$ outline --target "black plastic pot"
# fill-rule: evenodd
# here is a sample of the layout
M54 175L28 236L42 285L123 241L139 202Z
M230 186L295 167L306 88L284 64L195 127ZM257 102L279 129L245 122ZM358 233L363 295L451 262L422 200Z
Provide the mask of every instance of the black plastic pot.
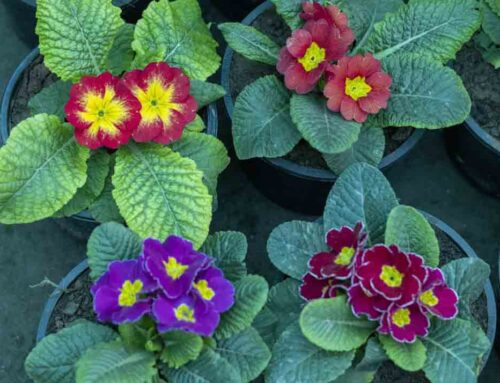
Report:
M500 141L496 139L480 127L476 120L470 116L463 125L446 130L446 139L448 152L457 165L474 184L483 191L496 197L500 197Z
M89 268L86 259L73 269L69 273L59 284L57 289L51 294L43 310L37 331L37 342L41 341L47 334L48 326L53 312L58 302L64 293L64 290L68 288L78 277ZM468 257L474 258L478 258L478 256L468 243L454 230L442 221L426 213L424 213L429 222L447 235ZM497 310L495 297L490 279L485 283L484 292L486 296L488 317L488 327L486 333L488 338L493 346L496 333L497 317ZM482 370L489 358L491 349L484 355L483 360Z
M291 161L281 158L274 159L266 158L256 158L249 160L243 161L242 164L252 183L268 198L282 207L306 214L315 215L322 214L327 196L336 180L337 176L329 170L318 169L300 165ZM424 130L415 130L403 145L383 159L379 166L380 170L386 170L392 165L407 155L416 145L424 134ZM232 119L234 101L231 95L230 75L234 51L228 47L224 56L222 68L222 86L226 89L225 104L226 110L230 120ZM249 25L264 12L274 7L269 0L258 7L243 20L242 24Z
M211 0L212 3L228 18L233 21L239 21L241 20L260 4L265 0Z
M7 141L11 128L9 121L9 112L12 98L15 94L19 81L22 77L23 73L28 69L31 64L40 54L39 49L35 47L23 60L15 70L6 87L4 92L0 109L0 147ZM206 122L206 133L216 137L218 133L218 114L216 104L211 104L206 109L204 121ZM88 211L84 211L71 217L78 220L92 223L96 223ZM69 231L80 231L80 228L69 228ZM76 237L80 237L80 236L74 233Z

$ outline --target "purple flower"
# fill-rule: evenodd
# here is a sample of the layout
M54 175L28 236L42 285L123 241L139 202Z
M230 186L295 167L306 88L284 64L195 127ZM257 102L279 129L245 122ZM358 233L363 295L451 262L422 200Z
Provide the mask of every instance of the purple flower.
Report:
M211 262L210 258L204 254L194 250L191 242L176 236L171 236L163 243L154 239L149 239L145 240L143 253L147 270L154 279L159 283L165 294L170 299L176 299L189 292L192 287L195 278L199 271L209 266Z
M161 293L155 300L153 304L153 314L158 324L158 331L162 333L174 330L183 330L207 337L212 336L220 321L220 317L213 307L208 306L200 299L192 294L175 299L170 299Z
M235 291L233 285L228 280L224 278L223 272L219 269L215 267L209 267L208 269L200 272L197 276L193 284L193 291L200 299L213 308L216 312L221 313L228 311L234 305L234 297Z
M148 314L151 310L152 299L145 297L145 294L152 292L158 288L157 284L145 271L142 260L119 261L115 261L109 264L107 272L100 277L91 289L94 300L94 311L96 312L98 320L102 322L110 322L114 324L118 324L138 321L143 315Z

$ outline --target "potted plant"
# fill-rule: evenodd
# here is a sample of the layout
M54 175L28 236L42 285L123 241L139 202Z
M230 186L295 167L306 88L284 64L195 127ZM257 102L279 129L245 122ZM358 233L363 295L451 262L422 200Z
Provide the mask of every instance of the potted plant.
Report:
M250 382L265 369L271 356L268 348L252 325L253 320L267 300L268 286L263 277L247 274L245 262L247 243L244 235L237 232L219 232L209 237L199 251L191 243L178 236L170 236L163 243L154 239L142 240L127 228L117 223L107 223L96 228L88 242L88 269L84 263L61 288L56 298L52 297L42 318L39 342L25 360L26 373L36 382L182 382L193 377L206 382ZM66 316L57 302L72 294L79 296L80 312L72 317ZM78 293L71 290L81 281Z
M445 65L478 28L480 17L475 1L449 0L442 1L416 0L406 4L401 1L364 1L334 2L337 6L310 2L274 0L261 6L241 24L225 22L220 28L228 44L238 55L228 50L223 65L223 84L226 89L226 107L231 117L234 146L239 160L254 160L248 163L250 177L265 194L283 206L308 213L319 214L327 194L338 174L354 162L363 161L384 168L404 155L417 141L423 130L449 127L464 121L470 110L471 101L458 75Z
M329 195L322 220L318 222L293 221L282 224L271 233L267 245L269 256L274 265L289 278L271 288L268 303L254 324L272 349L272 358L266 373L267 382L288 381L313 382L390 382L394 381L431 382L475 382L488 356L494 340L496 324L496 308L489 277L490 269L453 230L440 221L409 206L400 205L389 183L378 169L368 164L354 164L342 173Z
M201 16L201 11L196 0L159 1L151 3L135 27L120 19L120 10L108 1L95 0L81 2L76 13L72 12L71 4L53 0L39 0L37 10L38 22L37 26L43 63L50 71L51 85L44 88L44 81L35 81L42 91L28 99L32 116L20 122L3 135L10 134L0 152L0 222L7 224L32 222L48 217L71 216L87 209L97 221L123 220L129 227L141 235L162 238L168 233L183 235L197 245L203 243L208 233L218 176L230 162L226 150L217 138L203 133L205 123L196 112L223 95L219 86L204 81L219 68L220 57L216 53L217 44ZM7 118L8 102L4 98L3 123ZM69 22L83 24L82 29L67 27ZM191 39L182 38L189 30ZM42 65L40 57L35 63Z
M498 2L491 0L483 0L479 2L482 18L482 27L473 40L463 48L453 66L464 80L464 84L472 97L472 111L462 127L457 127L448 131L446 135L449 152L457 164L472 181L484 191L497 197L500 197L500 176L497 171L500 166L500 128L497 121L498 106L500 102L497 92L500 76L498 72L500 65L500 34L499 30L500 20L500 6Z

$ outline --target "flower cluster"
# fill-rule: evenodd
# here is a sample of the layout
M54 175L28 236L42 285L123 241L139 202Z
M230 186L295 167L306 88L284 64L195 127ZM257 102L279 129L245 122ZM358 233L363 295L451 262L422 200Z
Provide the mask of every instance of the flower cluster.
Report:
M327 234L326 241L330 251L316 254L309 260L309 273L304 276L300 291L301 296L306 300L334 297L342 292L346 293L354 315L358 316L365 315L369 320L379 322L378 333L390 334L396 341L410 343L414 342L418 336L423 337L427 335L430 324L429 316L433 315L441 319L448 320L453 319L458 313L458 294L446 285L445 277L440 269L425 266L423 258L416 254L404 252L395 245L377 245L365 249L367 236L362 224L358 223L354 229L343 227L339 230L334 229Z
M158 332L162 333L174 330L183 330L205 336L211 336L219 324L220 314L230 309L234 303L234 288L230 282L224 278L223 272L213 265L213 258L194 250L191 242L176 236L171 236L163 243L153 239L148 239L144 242L143 251L138 260L116 261L109 264L107 272L102 275L91 288L94 301L94 307L98 320L115 324L138 322L144 315L151 315L157 323Z
M354 33L349 27L348 17L333 5L323 6L318 3L304 2L301 17L305 22L303 28L295 30L280 53L277 69L285 78L285 85L300 94L311 93L325 73L326 85L323 92L328 101L328 108L335 112L339 112L347 120L354 120L360 123L365 122L369 114L375 114L387 106L390 95L391 77L382 71L380 62L370 54L362 55L347 56L349 48L355 39ZM336 60L337 64L333 65Z
M190 94L190 80L180 69L171 67L163 62L150 64L143 70L134 70L125 74L122 79L106 72L96 77L86 76L71 87L69 100L65 107L66 120L75 127L75 137L79 143L92 149L103 147L115 149L133 139L138 142L147 142L152 141L163 144L167 144L180 138L185 126L196 118L197 104L195 100Z

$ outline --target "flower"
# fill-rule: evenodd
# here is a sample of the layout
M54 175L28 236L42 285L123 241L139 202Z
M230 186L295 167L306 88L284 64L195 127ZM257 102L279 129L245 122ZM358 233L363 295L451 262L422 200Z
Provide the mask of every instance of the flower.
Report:
M285 76L285 84L288 89L293 90L300 94L311 92L325 71L329 62L340 58L345 52L339 42L340 37L336 28L332 28L326 20L321 19L311 23L306 23L303 29L295 30L290 38L288 38L286 46L280 51L280 55L277 67L278 72Z
M344 57L338 61L337 65L329 66L327 73L327 83L324 89L324 94L328 99L327 105L330 110L336 112L340 112L345 120L354 120L360 123L366 122L368 114L376 114L382 109L387 107L391 94L389 89L392 83L392 78L386 73L381 70L381 63L370 54L364 56L358 55L351 57Z
M189 292L198 273L201 269L210 265L210 258L204 254L194 250L192 243L180 237L175 236L171 236L163 243L154 239L146 239L144 242L143 254L147 271L158 283L163 290L166 296L170 299L176 299Z
M458 313L458 309L457 305L459 300L458 295L455 290L451 289L446 285L444 276L441 270L436 268L428 268L428 276L421 290L421 292L418 298L418 303L422 308L424 312L429 312L441 319L448 320L454 319Z
M334 277L340 279L347 279L351 277L353 268L354 261L363 250L367 240L367 235L364 229L364 225L359 221L354 229L344 226L339 230L333 229L328 232L326 238L326 242L331 251L318 253L311 258L309 262L309 266L310 272L319 278L323 278Z
M224 278L223 272L219 269L215 267L209 267L209 268L199 273L193 283L193 292L203 301L217 312L222 313L227 311L234 305L234 300L235 290L233 286L228 280Z
M390 334L396 341L406 343L412 343L416 340L417 336L425 337L428 333L430 323L429 319L421 309L418 304L413 304L407 307L403 307L393 303L384 314L381 319L379 328L376 330L383 334Z
M392 302L377 294L373 294L363 288L359 282L351 286L348 290L348 301L351 306L353 313L357 318L364 314L371 320L376 320L380 319L382 315L388 308Z
M109 264L108 271L101 276L92 287L91 291L94 301L94 310L99 321L108 322L115 324L138 321L143 315L148 314L151 310L152 299L145 297L145 294L155 291L158 287L157 283L146 273L141 259L137 260L115 261Z
M322 298L335 298L338 294L338 288L343 288L340 281L339 281L334 278L329 278L321 279L310 273L304 275L302 284L300 287L300 295L304 300L309 301Z
M369 292L374 295L379 294L389 301L395 302L401 306L406 306L414 302L420 291L421 287L427 276L427 270L421 257L412 253L405 253L399 249L396 245L387 246L383 245L377 245L365 251L363 255L361 264L357 267L356 274L364 290Z
M179 139L186 125L195 120L197 109L197 104L194 98L190 94L190 80L180 69L171 67L163 62L149 64L144 70L134 70L124 75L124 82L141 104L141 122L133 134L133 138L139 142L154 141L161 144L168 144Z
M96 77L85 76L77 83L71 87L69 100L65 107L66 118L69 123L74 126L76 139L79 143L92 149L103 147L114 149L128 142L140 121L140 113L141 105L125 85L121 83L119 78L112 76L108 71Z
M174 299L170 299L162 293L154 300L152 312L158 323L158 331L161 333L177 329L186 331L208 337L212 336L219 323L220 319L219 313L211 307L207 307L203 301L191 294Z

